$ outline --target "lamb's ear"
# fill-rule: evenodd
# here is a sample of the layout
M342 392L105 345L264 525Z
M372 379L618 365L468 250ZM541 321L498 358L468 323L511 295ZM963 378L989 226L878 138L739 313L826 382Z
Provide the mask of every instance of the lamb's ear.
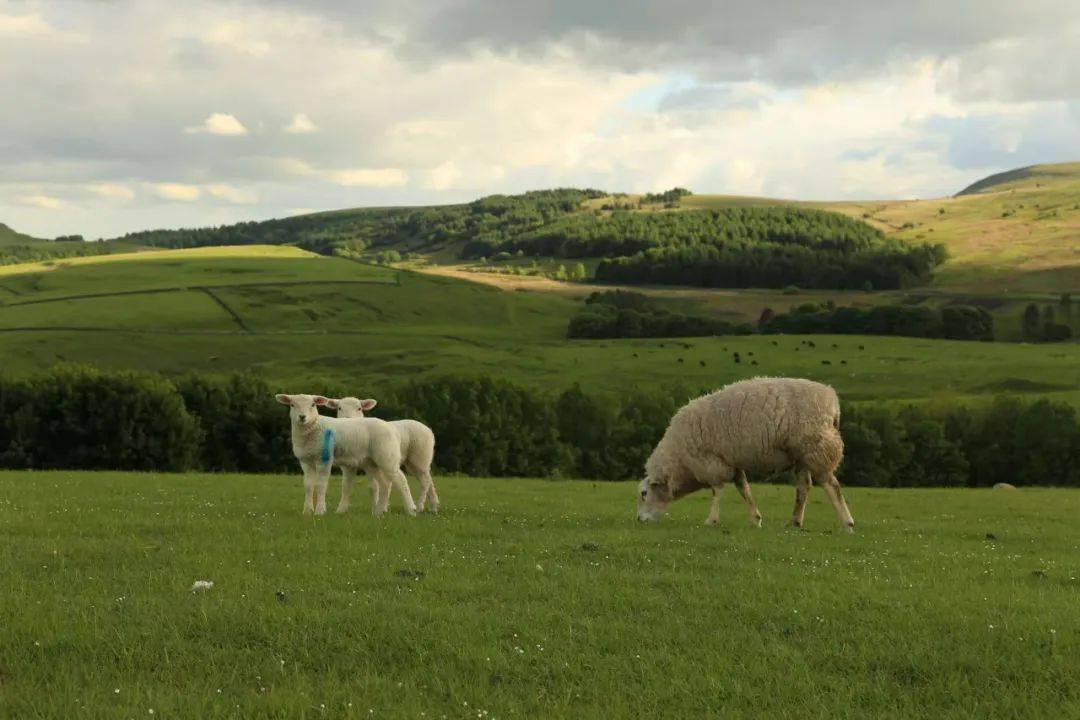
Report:
M339 409L340 404L340 400L338 399L327 398L324 404L327 408L335 410Z
M275 397L278 402L282 404L288 405L292 405L291 396L286 394L276 394Z
M374 399L364 399L360 401L360 406L363 411L370 411L377 405L377 401Z
M317 395L313 397L313 401L316 406L328 406L330 401L324 396Z

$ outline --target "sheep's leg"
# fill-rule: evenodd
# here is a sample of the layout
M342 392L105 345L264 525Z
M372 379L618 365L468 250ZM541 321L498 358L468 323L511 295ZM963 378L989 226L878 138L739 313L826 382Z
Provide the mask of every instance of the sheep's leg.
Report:
M748 506L751 524L757 527L761 527L762 523L762 516L758 509L752 496L750 488L745 472L739 469L736 474L736 484L741 495Z
M420 478L423 490L422 493L422 500L419 507L423 509L425 501L429 499L430 503L429 509L433 513L437 513L439 506L439 498L433 480L430 469L425 469L419 473Z
M793 527L803 527L805 508L811 483L811 475L809 470L796 470L796 498L793 515L791 523Z
M854 532L854 522L842 493L840 485L834 474L830 473L829 474L818 478L818 484L822 486L832 503L836 512L839 521L846 532Z
M310 464L301 462L303 474L303 478L305 493L303 509L303 514L314 514L315 484L316 486L316 476L314 467Z
M372 502L372 514L377 517L381 514L382 500L381 483L381 479L377 474L373 473L369 470L367 473L371 490Z
M316 516L321 516L326 514L326 494L332 469L332 465L328 464L324 466L318 466L315 475L315 486L316 492L315 507L314 511Z
M722 486L715 486L711 488L712 494L712 499L710 505L709 513L705 522L706 525L716 525L719 521L720 493Z
M354 483L356 471L352 468L342 467L342 474L341 498L336 511L338 513L344 513L350 508L350 502L351 490Z
M411 515L415 515L417 510L411 491L406 478L399 468L396 467L388 472L391 480L401 493L406 510Z

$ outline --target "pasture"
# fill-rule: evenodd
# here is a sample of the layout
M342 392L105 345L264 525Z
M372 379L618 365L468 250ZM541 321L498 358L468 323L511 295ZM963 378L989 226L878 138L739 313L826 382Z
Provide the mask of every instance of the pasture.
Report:
M785 528L794 493L790 487L754 485L766 526L752 529L736 491L727 487L719 527L702 526L709 497L700 493L682 501L656 526L633 521L634 485L440 477L441 515L406 518L396 496L389 516L372 520L364 492L350 515L302 517L300 475L276 476L0 472L0 618L0 715L20 717L301 717L410 718L835 717L848 718L1073 717L1080 714L1080 547L1074 531L1080 496L1075 490L847 490L858 533L840 534L822 492L812 491L805 531ZM215 582L210 591L190 592L196 579Z
M624 393L677 381L693 393L754 375L795 375L833 384L846 400L898 399L951 401L960 398L989 398L1004 392L1048 396L1080 404L1080 344L1029 345L847 336L765 336L632 340L566 340L566 324L579 305L570 299L547 293L513 292L460 280L316 256L289 247L251 247L156 252L58 263L48 270L0 276L0 355L5 371L18 374L64 361L87 363L106 369L138 368L176 375L186 372L250 372L297 392L315 379L348 384L370 395L405 379L454 374L496 375L556 393L578 381L601 393ZM690 299L670 297L675 307L689 307Z

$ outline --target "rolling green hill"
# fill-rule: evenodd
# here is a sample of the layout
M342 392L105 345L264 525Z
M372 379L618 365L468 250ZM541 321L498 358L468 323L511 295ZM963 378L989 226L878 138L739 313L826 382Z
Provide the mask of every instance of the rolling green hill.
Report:
M41 243L45 241L17 232L4 223L0 223L0 247L13 245Z
M1007 391L1063 398L1080 404L1080 344L1034 346L846 336L763 336L654 340L566 340L567 322L580 304L556 294L511 292L471 282L315 255L294 248L253 246L144 253L69 261L0 276L0 362L7 372L27 372L59 362L81 362L112 369L150 369L166 373L247 371L302 389L312 376L339 381L371 394L403 380L449 374L496 375L555 393L577 381L601 393L626 394L638 387L679 384L693 392L754 375L799 375L832 383L850 400L988 398Z

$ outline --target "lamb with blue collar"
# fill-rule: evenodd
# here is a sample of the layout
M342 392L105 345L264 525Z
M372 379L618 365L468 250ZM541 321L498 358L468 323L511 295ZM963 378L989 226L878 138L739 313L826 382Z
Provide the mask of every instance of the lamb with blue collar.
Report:
M407 512L416 515L416 507L405 477L400 468L402 460L399 439L387 422L374 418L336 418L319 415L318 407L327 405L329 399L318 395L294 394L277 394L277 401L290 407L291 431L293 451L303 470L305 491L304 514L322 515L326 513L326 492L332 468L336 464L353 472L362 470L370 476L378 492L374 492L373 514L377 517L386 512L389 502L391 484L395 485L402 495ZM346 512L349 503L344 497L336 512Z

